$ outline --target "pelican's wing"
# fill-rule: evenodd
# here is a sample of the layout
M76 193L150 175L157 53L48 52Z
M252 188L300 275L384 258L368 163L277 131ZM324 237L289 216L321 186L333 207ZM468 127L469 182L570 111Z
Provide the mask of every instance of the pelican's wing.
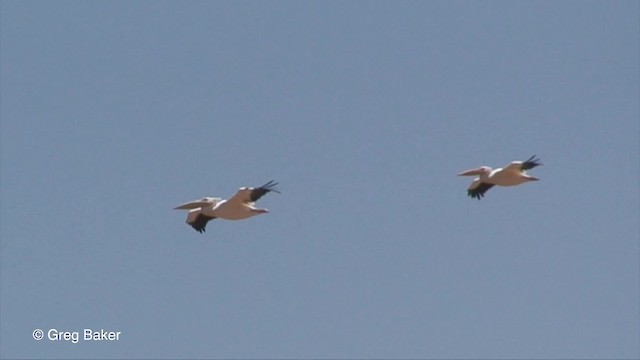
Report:
M541 160L537 159L536 158L535 154L533 157L532 155L529 159L522 163L522 170L528 170L544 164L538 162Z
M189 214L186 222L196 230L200 233L206 232L206 224L211 220L215 219L215 217L205 216L200 210L202 209L193 209Z
M278 184L272 180L258 188L248 187L243 187L238 190L229 200L229 202L233 202L252 203L256 201L266 194L270 192L274 192L279 193L279 191L274 187Z
M517 172L519 173L536 167L542 165L539 161L534 155L525 161L513 161L503 169L509 172Z
M214 205L218 202L221 201L221 198L211 197L206 197L201 199L185 203L178 206L173 209L189 210L208 206Z
M468 194L471 198L475 198L479 200L483 197L486 192L494 186L493 184L485 183L480 181L480 178L476 178L467 190Z

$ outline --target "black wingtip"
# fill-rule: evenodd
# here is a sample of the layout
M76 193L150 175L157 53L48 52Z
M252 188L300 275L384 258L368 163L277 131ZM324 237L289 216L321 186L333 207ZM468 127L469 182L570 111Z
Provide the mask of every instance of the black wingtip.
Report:
M484 194L480 193L481 192L468 191L468 196L472 198L474 198L478 200L481 200L482 197L484 197Z
M527 170L543 165L540 161L540 159L535 157L537 156L535 155L534 155L530 157L530 158L523 162L522 166L523 170Z
M468 191L468 195L472 198L477 198L475 199L479 200L486 195L484 194L494 186L493 184L484 183L480 183L478 186L473 189L469 190L466 191Z
M215 219L215 217L212 217L201 214L199 214L193 222L189 223L188 223L193 229L202 234L207 231L206 230L206 226L209 221Z
M280 191L275 187L279 184L273 180L272 180L261 186L256 188L252 188L249 198L251 202L254 202L260 199L261 197L270 192L280 193Z
M194 229L196 231L201 234L203 234L206 230L207 229L203 227L199 227L197 226L191 225Z
M278 185L278 182L273 181L275 180L271 180L259 188L272 192L279 193L281 192L275 187Z

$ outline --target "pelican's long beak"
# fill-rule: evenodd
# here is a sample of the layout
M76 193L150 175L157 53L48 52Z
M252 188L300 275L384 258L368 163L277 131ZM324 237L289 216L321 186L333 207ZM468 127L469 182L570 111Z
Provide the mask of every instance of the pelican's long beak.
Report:
M473 169L465 171L464 171L458 174L458 176L476 176L482 174L483 172L482 168L475 168L477 169Z
M188 202L180 205L174 208L174 210L179 210L177 209L183 210L187 210L199 208L204 206L208 203L201 201L191 201L193 202Z

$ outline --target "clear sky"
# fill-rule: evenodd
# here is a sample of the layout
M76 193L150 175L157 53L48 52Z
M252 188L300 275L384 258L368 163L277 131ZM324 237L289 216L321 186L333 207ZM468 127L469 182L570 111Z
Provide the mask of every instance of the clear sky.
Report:
M639 1L271 1L1 1L1 153L0 357L14 358L639 358L640 326L640 147ZM178 204L205 196L231 196L239 186L258 186L272 179L280 183L281 194L268 194L257 203L271 212L242 222L211 221L204 235L185 225L185 213L171 209ZM482 165L498 167L537 154L545 165L530 171L542 181L511 188L493 188L481 202L465 195L470 178L456 176L457 172ZM122 332L117 341L49 341L49 329L81 333L86 329ZM44 330L44 340L33 340L34 329Z

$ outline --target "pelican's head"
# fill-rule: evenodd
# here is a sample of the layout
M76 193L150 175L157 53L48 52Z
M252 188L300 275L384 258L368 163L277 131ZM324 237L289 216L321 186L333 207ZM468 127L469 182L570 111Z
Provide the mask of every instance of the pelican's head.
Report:
M487 166L481 166L481 167L464 171L458 174L458 176L470 176L485 175L489 175L493 169Z

